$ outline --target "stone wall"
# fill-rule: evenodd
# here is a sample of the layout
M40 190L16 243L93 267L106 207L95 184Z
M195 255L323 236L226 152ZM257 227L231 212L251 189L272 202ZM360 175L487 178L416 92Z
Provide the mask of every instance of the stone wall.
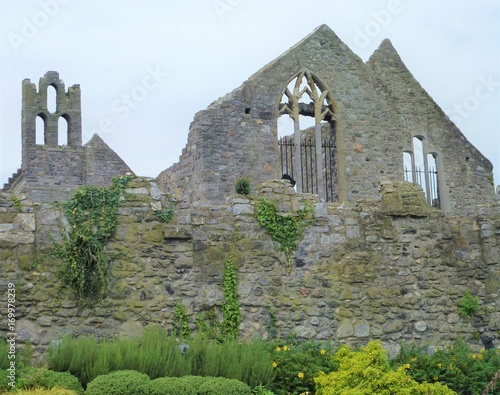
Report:
M301 41L253 75L239 87L213 103L206 109L197 113L190 127L188 142L178 162L158 175L162 191L179 196L196 206L202 205L221 204L226 196L232 192L235 181L243 175L257 184L281 175L278 145L278 123L280 103L286 87L301 71L309 71L331 96L336 118L334 136L336 141L334 177L328 182L335 181L339 201L353 202L361 198L376 199L381 182L387 179L403 181L404 177L403 152L412 151L412 138L417 137L424 139L425 152L437 155L439 196L443 212L466 216L478 204L490 204L494 193L491 163L469 142L416 80L406 67L389 41L385 40L366 63L350 50L331 29L323 25ZM310 99L304 94L304 105Z
M57 280L55 261L45 255L52 245L51 237L59 241L66 224L58 206L32 203L28 198L15 205L10 194L0 194L0 254L2 275L0 289L5 293L8 281L16 283L18 342L30 340L39 352L65 333L90 334L107 337L118 334L130 336L140 333L147 324L155 323L171 328L174 304L179 300L186 305L191 327L197 312L223 305L221 268L229 253L236 228L238 232L236 256L242 319L240 333L243 338L266 337L270 305L277 318L276 324L280 337L294 332L298 337L361 344L376 338L382 339L387 347L397 349L400 340L425 342L434 345L445 344L462 335L475 349L483 347L480 337L490 336L499 347L500 313L500 200L489 206L478 207L474 216L446 216L425 204L421 190L405 183L384 183L378 200L361 199L352 204L318 203L316 195L297 195L286 181L267 181L252 199L235 195L227 197L227 204L194 208L182 201L176 201L174 219L167 224L158 221L155 211L167 207L169 199L160 192L154 179L137 178L128 183L125 198L120 205L117 231L105 248L111 258L109 292L106 299L92 309L78 307L70 291ZM293 270L288 274L272 241L254 216L255 199L264 195L276 201L283 215L290 215L306 203L315 202L315 218L306 231L293 260ZM467 289L481 298L480 314L470 319L460 315L460 301ZM6 322L1 322L0 332L6 333Z

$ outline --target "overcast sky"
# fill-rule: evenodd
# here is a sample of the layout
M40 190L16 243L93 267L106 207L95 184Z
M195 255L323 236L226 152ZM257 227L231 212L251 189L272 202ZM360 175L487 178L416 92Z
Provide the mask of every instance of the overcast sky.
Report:
M96 132L123 158L136 174L154 177L177 161L186 142L190 123L195 113L238 86L254 73L322 24L327 24L365 62L384 38L389 38L413 75L477 148L494 164L496 185L500 184L500 2L496 0L459 1L455 0L271 0L190 0L178 1L152 0L2 0L0 4L1 25L0 60L0 181L2 185L21 164L21 81L27 77L34 83L49 70L57 70L67 87L77 83L81 85L84 143Z

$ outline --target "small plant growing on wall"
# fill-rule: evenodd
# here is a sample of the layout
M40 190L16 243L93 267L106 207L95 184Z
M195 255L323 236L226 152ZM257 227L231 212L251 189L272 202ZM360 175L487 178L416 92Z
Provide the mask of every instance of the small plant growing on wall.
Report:
M173 321L174 329L173 327L175 336L179 337L183 339L189 339L191 336L191 330L189 326L189 323L185 305L179 300L175 303L174 312L174 323Z
M247 177L242 177L237 180L235 185L235 189L236 193L241 194L247 196L250 194L251 190L249 181Z
M23 207L22 207L20 199L16 196L12 196L11 199L12 202L19 212L23 212Z
M285 254L286 261L285 268L289 274L292 269L292 263L291 261L293 252L298 248L300 239L308 223L305 219L309 214L313 212L313 208L308 206L300 210L297 215L283 216L278 214L276 204L267 198L263 197L258 200L256 206L256 215L260 225L264 227L274 242L277 250Z
M162 210L157 211L156 213L158 220L162 222L167 223L171 221L174 215L174 202L170 201L168 209Z
M460 313L463 317L471 317L475 315L479 310L479 299L478 297L474 297L469 290L466 290L465 294L461 301L460 306L461 306Z

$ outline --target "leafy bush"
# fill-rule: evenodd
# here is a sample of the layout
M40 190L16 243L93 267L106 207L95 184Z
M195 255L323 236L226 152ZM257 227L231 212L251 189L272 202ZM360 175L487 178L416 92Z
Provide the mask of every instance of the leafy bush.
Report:
M236 193L247 196L251 193L250 184L248 178L244 177L237 179L235 186L235 189Z
M31 362L33 354L33 348L30 342L28 340L21 348L19 344L17 345L15 363L16 361L16 370L23 367L27 366L31 366ZM0 369L7 369L10 365L11 359L9 359L9 350L10 346L4 339L0 339Z
M332 359L332 350L330 345L322 345L316 342L310 341L300 343L295 340L290 338L287 342L273 342L269 344L269 351L273 359L272 365L276 376L273 383L267 386L274 392L279 395L291 394L296 395L306 391L313 392L315 387L314 377L318 375L320 371L329 372L335 369L336 365Z
M428 347L419 347L415 345L407 345L403 344L400 355L391 362L395 366L410 365L409 373L417 382L439 382L446 385L458 393L466 395L480 395L495 374L500 368L500 353L495 350L484 350L474 354L462 339L458 339L453 346L440 349L436 348L433 354L429 355L426 351Z
M208 379L212 379L211 377L191 376L185 376L183 377L164 377L153 380L141 388L143 395L198 395L200 386Z
M65 284L69 285L73 290L79 302L92 305L103 299L107 292L108 278L108 265L109 259L104 250L104 245L116 228L118 207L124 188L131 177L127 176L113 178L110 188L87 185L78 189L70 200L63 204L63 210L69 224L69 234L62 233L63 242L54 246L54 255L61 260L59 267L59 275Z
M265 388L265 386L261 386L261 385L256 387L252 390L252 394L259 395L275 395L272 391Z
M149 375L132 370L122 370L111 373L105 375L101 375L97 377L88 384L85 394L88 395L121 395L125 394L130 395L142 395L141 388L150 381Z
M14 392L18 395L76 395L79 393L68 389L55 387L51 389L37 388L28 390L24 390L16 392Z
M461 309L460 310L460 314L464 317L471 317L475 315L478 311L479 309L479 299L478 297L474 297L469 290L467 290L464 295L464 296L461 301L460 305Z
M53 388L61 388L71 390L78 394L82 395L85 392L77 377L68 372L61 372L53 371L43 368L26 367L20 371L16 385L16 387L25 389L38 388L52 389Z
M221 343L209 340L199 335L190 343L190 347L186 355L191 361L193 369L193 374L200 376L207 376L222 377L236 379L245 383L252 387L259 385L264 385L268 386L272 381L274 377L271 357L266 350L263 344L259 342L239 342L235 340L229 339Z
M82 385L77 377L68 372L58 372L45 369L39 369L40 375L39 384L45 388L50 389L58 387L66 389L73 390L77 394L83 394L84 392Z
M147 374L152 378L171 376L182 376L191 373L191 364L179 348L175 338L167 336L167 331L158 327L147 327L141 339L120 339L98 342L94 337L83 337L76 339L67 336L58 344L50 347L46 359L50 368L59 371L68 371L78 377L84 386L98 376L117 370L131 369Z
M419 384L409 376L407 370L411 368L407 365L400 366L396 371L391 369L385 351L382 347L380 341L373 341L359 351L350 351L347 346L341 346L334 357L339 366L338 371L327 374L322 372L315 379L318 395L329 395L340 394L349 395L388 394L392 393L400 395L425 395L429 394L440 395L452 395L456 393L440 383L426 384Z
M19 368L16 365L16 375L15 388L19 390L38 388L50 389L55 388L61 388L71 390L78 395L82 395L84 392L82 385L76 377L67 372L57 372L42 368L27 367L23 366ZM6 392L12 388L8 384L10 380L8 379L6 370L0 370L0 392L4 390Z
M58 371L67 371L79 378L84 386L98 376L117 370L130 369L145 373L153 379L161 377L179 377L193 374L201 376L218 376L237 379L246 383L252 387L258 385L269 385L274 376L271 357L261 342L241 343L234 340L228 340L222 343L199 336L186 342L188 346L182 352L176 339L167 335L166 330L156 327L147 327L141 339L119 339L99 342L93 337L83 337L76 339L67 336L60 342L51 346L48 351L46 360L50 369Z
M218 377L207 380L201 384L198 390L200 395L242 395L251 394L251 388L246 384L238 380L234 379L229 379L221 377Z

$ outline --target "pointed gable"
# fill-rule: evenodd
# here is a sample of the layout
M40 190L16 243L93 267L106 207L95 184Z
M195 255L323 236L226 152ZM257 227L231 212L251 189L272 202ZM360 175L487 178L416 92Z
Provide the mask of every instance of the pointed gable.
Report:
M123 175L127 173L132 173L132 171L129 167L104 141L98 134L94 134L92 138L84 145L85 151L85 184L88 184L100 186L108 186L114 176Z

